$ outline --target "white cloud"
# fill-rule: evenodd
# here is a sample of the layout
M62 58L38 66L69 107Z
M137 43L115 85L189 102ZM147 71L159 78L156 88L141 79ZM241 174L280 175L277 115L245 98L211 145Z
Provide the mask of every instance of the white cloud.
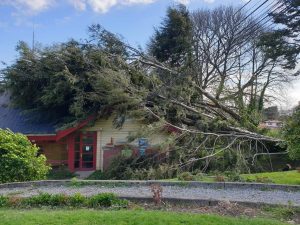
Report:
M76 10L83 11L86 9L86 2L83 0L69 0L69 2L73 5Z
M95 12L106 13L111 7L115 6L118 2L117 0L89 0L87 1L90 6Z
M192 1L190 0L177 0L175 1L181 4L187 5Z
M121 5L126 6L130 5L149 4L163 0L0 0L0 5L8 5L13 7L17 10L19 14L28 15L33 15L40 12L48 9L54 5L55 3L60 4L63 2L67 2L73 6L76 10L81 11L85 11L88 7L95 12L100 13L104 13L108 12L112 8ZM191 3L194 0L173 0L176 2L187 5ZM215 2L215 0L201 0L207 3L211 3Z
M88 6L94 11L98 13L105 13L111 9L113 7L119 5L127 5L146 4L150 4L158 0L69 0L69 1L75 8L76 9L81 11L86 9L87 5Z
M157 0L123 0L123 4L150 4L156 1ZM120 2L122 2L121 0Z
M23 13L29 14L33 14L47 9L52 6L55 2L55 0L2 0L0 3L0 5L7 5L11 6L15 8L19 11Z

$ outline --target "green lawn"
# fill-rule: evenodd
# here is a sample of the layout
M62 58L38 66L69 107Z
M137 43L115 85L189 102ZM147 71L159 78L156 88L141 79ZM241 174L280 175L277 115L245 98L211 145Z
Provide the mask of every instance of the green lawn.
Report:
M0 211L0 225L17 225L21 224L24 225L51 224L56 225L71 224L90 225L94 224L109 225L187 225L191 224L196 225L271 225L281 225L286 224L274 220L262 219L236 218L224 217L213 215L187 214L170 212L134 210L135 211L107 211L83 209L79 210L40 210L36 209L32 210L24 210L4 209Z
M273 182L271 183L281 184L300 185L300 173L297 171L288 171L284 172L274 172L264 173L250 174L246 174L242 175L243 178L253 180L251 181L256 181L257 179L257 177L262 179L266 178L271 179L269 180Z
M279 184L296 185L300 185L300 174L298 171L294 170L295 171L277 172L270 172L251 174L244 174L240 175L245 181L246 182L250 182L271 183ZM194 180L196 181L207 182L216 182L215 176L204 176L199 179ZM179 181L177 177L173 179L168 179L162 181ZM225 176L224 177L225 181L226 181L230 180Z

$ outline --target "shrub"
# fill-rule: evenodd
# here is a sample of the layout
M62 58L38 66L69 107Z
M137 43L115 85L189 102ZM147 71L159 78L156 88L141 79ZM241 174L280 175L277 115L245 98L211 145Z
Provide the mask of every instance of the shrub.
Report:
M107 175L103 172L101 170L97 170L99 171L96 171L90 175L90 176L85 179L89 180L103 180L107 179Z
M287 150L290 157L290 158L295 160L300 159L300 142L299 138L300 128L300 107L298 106L294 112L292 116L285 121L285 125L283 128L283 138L285 139L287 146Z
M111 193L103 193L90 197L87 201L87 205L92 208L107 207L118 206L123 207L127 205L129 203L125 200L122 200L118 198L115 194Z
M94 208L115 207L119 208L128 206L128 201L120 199L115 195L111 193L104 193L96 195L89 197L85 197L78 193L71 196L60 194L55 194L41 193L38 195L25 198L21 198L12 196L10 197L0 196L0 207L19 207L26 208L47 206L52 207L64 207L68 206L77 207L87 207Z
M58 168L54 168L50 171L49 172L47 176L47 179L59 180L62 179L69 179L75 177L75 174L69 171L69 169L65 166L59 166Z
M46 206L50 205L51 199L51 195L47 193L41 193L38 195L27 198L22 199L21 201L21 205L26 206L31 206L35 207L44 205Z
M50 199L49 205L52 206L63 206L67 205L69 197L63 194L55 194L57 195L52 195Z
M0 207L4 207L8 206L9 201L8 197L0 195Z
M68 200L68 196L61 194L56 194L52 195L47 193L41 193L38 195L27 198L22 199L21 204L21 205L26 206L32 207L43 206L63 206L67 205Z
M178 180L185 181L191 181L195 180L195 177L189 172L184 172L178 175Z
M4 130L0 129L0 183L11 182L25 181L34 180L45 179L47 174L50 169L46 164L46 159L44 155L37 155L39 149L29 141L26 136L20 134L16 134L9 130Z
M241 182L245 181L240 175L239 173L230 171L227 171L224 173L228 180L228 181L235 182Z
M69 196L68 203L70 206L77 207L84 206L86 202L86 197L85 197L79 193L74 194L73 196Z

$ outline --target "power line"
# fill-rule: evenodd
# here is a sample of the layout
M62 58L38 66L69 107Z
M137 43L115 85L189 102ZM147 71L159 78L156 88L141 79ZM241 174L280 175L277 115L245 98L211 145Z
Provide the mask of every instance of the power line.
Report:
M267 28L271 27L269 26L273 26L273 24L270 24L265 27L265 23L266 24L272 20L272 18L269 19L263 23L257 24L255 24L260 26L257 26L253 31L252 28L256 27L254 26L250 29L247 31L249 31L255 35L257 35L256 32L257 31L261 29L267 30ZM248 36L243 42L246 43L242 45L238 45L234 48L240 48L240 49L247 45L248 43L247 41L250 39L256 37L252 35ZM278 13L283 13L287 11L292 6L288 6L284 8L279 11ZM244 55L246 53L253 48L251 47L243 52L240 56ZM283 5L282 3L280 7ZM278 6L276 9L277 10Z

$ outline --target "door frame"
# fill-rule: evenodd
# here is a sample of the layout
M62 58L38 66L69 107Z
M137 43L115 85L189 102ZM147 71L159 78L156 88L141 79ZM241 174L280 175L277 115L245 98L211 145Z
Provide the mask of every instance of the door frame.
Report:
M73 165L74 167L74 171L92 171L96 170L97 145L97 132L95 131L79 131L79 138L80 136L79 142L76 142L76 138L78 134L74 134L73 138L74 148L73 146L74 156ZM93 159L92 164L93 162L93 167L89 168L83 168L83 147L84 145L93 146L93 151L92 156L93 154ZM80 149L79 154L80 154L79 161L79 167L77 168L75 168L75 156L76 158L75 145L78 144L79 144ZM85 136L84 132L91 133L93 134L87 136L93 137L93 143L91 144L84 144L83 141L83 137Z

